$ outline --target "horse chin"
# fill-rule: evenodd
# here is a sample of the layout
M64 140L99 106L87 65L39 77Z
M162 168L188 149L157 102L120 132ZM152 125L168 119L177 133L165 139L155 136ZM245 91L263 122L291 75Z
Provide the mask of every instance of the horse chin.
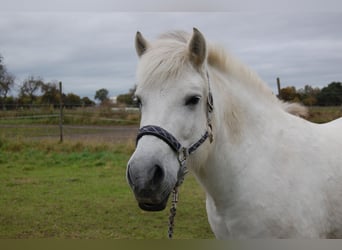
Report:
M154 203L138 202L139 207L143 210L148 211L154 212L159 211L161 211L165 209L167 204L168 198L170 196L166 196L166 198L159 203Z
M139 203L139 207L143 210L146 211L155 212L164 210L166 206L166 203L154 204L143 203Z

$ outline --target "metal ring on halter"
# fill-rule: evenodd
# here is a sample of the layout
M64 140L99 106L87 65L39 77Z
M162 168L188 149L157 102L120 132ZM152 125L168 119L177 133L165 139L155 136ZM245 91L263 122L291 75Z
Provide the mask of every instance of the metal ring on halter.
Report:
M187 148L183 147L179 150L178 155L178 160L181 166L182 165L186 162L186 161L189 155L189 152Z

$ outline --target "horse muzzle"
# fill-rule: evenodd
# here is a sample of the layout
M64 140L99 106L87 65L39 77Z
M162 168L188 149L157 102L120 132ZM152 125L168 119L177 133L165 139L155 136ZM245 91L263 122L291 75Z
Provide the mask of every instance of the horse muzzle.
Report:
M175 184L175 181L171 181L166 175L164 168L158 165L154 165L150 167L146 168L140 166L133 163L129 163L127 169L127 178L128 182L134 193L136 199L140 208L146 211L160 211L166 208L168 199L173 188ZM144 169L144 171L141 170Z
M187 172L186 161L188 156L192 153L209 138L211 133L207 131L194 143L187 147L183 147L181 143L169 132L161 127L153 125L147 125L139 129L136 142L137 148L130 160L127 167L127 176L128 182L133 191L141 209L149 211L158 211L163 210L166 206L168 198L173 190L182 183ZM149 146L145 144L145 150L141 151L142 147L139 141L143 138L149 138ZM163 166L168 165L168 172ZM167 154L171 157L166 157Z

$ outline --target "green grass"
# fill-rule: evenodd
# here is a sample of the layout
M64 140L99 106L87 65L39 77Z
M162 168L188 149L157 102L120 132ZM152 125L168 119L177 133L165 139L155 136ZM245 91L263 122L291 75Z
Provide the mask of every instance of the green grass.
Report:
M57 238L70 239L74 238L89 239L155 239L166 238L167 233L168 211L153 213L145 212L139 209L125 178L125 170L127 161L133 149L131 144L119 145L74 143L68 142L61 144L47 141L33 142L16 140L12 142L0 138L0 239L36 238ZM212 234L207 221L203 192L190 174L180 190L180 199L178 207L174 237L183 239L194 238L213 238Z
M338 118L342 117L342 108L341 106L327 107L321 107L316 106L312 107L309 107L309 115L308 120L309 120L316 123L323 123L331 121Z

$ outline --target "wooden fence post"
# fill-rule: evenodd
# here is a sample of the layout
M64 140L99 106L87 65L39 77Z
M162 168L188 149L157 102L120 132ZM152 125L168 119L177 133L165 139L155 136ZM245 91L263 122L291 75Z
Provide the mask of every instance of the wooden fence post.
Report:
M63 102L62 98L63 100L62 89L62 82L59 82L59 88L60 100L59 107L60 111L59 120L60 138L60 143L64 142L63 141Z
M278 94L278 98L281 99L282 99L281 92L280 78L278 76L277 78L277 82Z

